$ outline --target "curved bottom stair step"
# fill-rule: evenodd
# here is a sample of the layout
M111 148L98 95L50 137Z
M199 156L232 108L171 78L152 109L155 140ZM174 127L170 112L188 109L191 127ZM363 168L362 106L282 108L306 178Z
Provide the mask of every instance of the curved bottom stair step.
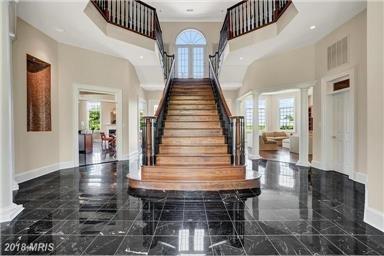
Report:
M164 190L194 191L215 191L220 190L243 189L247 189L260 188L260 175L256 172L247 170L244 178L239 179L223 180L210 180L206 179L194 180L178 180L164 179L160 180L151 178L152 179L146 179L137 177L133 175L129 174L128 179L129 186L132 188L139 189Z

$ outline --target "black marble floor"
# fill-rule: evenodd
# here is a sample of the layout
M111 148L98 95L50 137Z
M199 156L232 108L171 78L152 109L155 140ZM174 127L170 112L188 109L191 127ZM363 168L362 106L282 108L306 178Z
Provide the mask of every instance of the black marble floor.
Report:
M93 149L91 153L79 153L79 165L82 166L96 164L109 162L116 161L116 148L108 147L105 145L102 146L102 142L93 141Z
M1 255L13 254L92 255L233 255L243 254L256 255L384 255L384 234L363 222L364 198L364 186L349 180L345 176L330 172L325 173L317 170L299 169L294 165L270 161L261 161L253 165L262 175L261 181L262 187L258 190L212 192L138 191L128 189L126 177L129 167L126 162L111 163L64 170L21 184L19 192L15 196L15 202L24 204L25 209L13 222L1 224Z

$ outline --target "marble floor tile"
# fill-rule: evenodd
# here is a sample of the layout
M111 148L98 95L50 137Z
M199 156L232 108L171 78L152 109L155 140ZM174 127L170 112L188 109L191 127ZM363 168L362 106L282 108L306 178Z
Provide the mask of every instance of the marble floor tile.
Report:
M316 169L300 168L292 164L261 160L255 165L263 176L262 187L256 190L200 191L166 191L136 190L129 188L126 177L132 167L126 162L108 163L58 171L21 184L19 191L14 194L15 202L24 204L25 208L13 221L0 224L1 238L1 255L25 254L38 255L45 254L41 251L6 251L6 243L18 242L28 244L51 243L55 246L49 253L55 255L234 255L366 255L384 255L384 233L363 222L364 206L364 187L334 172L323 172Z

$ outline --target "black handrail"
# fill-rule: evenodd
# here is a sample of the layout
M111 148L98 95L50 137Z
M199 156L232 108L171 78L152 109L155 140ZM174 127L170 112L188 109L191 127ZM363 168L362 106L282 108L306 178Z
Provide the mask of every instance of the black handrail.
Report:
M222 54L224 51L228 41L276 22L289 6L291 4L291 0L244 0L227 9L227 11L220 33L219 45L217 50L214 54L215 58L213 65L215 69L216 74L218 74L220 66L220 62L222 58Z
M244 117L240 116L234 116L232 115L224 97L224 95L216 74L215 65L212 61L216 56L210 56L209 61L209 76L217 108L218 108L221 124L224 130L224 134L226 142L228 146L228 153L231 154L232 164L237 165L245 165L245 146L244 148L245 140L245 134Z
M159 145L161 142L162 134L163 136L164 121L168 108L168 103L170 96L172 84L175 72L174 73L175 63L175 59L173 55L167 57L168 61L167 67L169 67L169 71L162 97L156 112L154 116L145 116L144 118L145 124L143 129L142 150L142 161L143 165L155 165L156 161L156 156L159 152Z

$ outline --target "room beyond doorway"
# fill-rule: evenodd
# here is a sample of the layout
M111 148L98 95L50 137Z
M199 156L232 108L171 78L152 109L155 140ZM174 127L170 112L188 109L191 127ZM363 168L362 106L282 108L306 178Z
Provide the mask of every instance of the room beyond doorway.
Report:
M117 129L116 122L116 103L114 95L110 94L85 91L80 91L78 104L79 128L79 166L109 162L116 160L116 133Z
M80 166L103 163L116 161L121 159L121 136L122 132L121 125L121 91L108 88L88 86L80 86L75 88L74 97L74 133L73 137L75 160L75 165Z

